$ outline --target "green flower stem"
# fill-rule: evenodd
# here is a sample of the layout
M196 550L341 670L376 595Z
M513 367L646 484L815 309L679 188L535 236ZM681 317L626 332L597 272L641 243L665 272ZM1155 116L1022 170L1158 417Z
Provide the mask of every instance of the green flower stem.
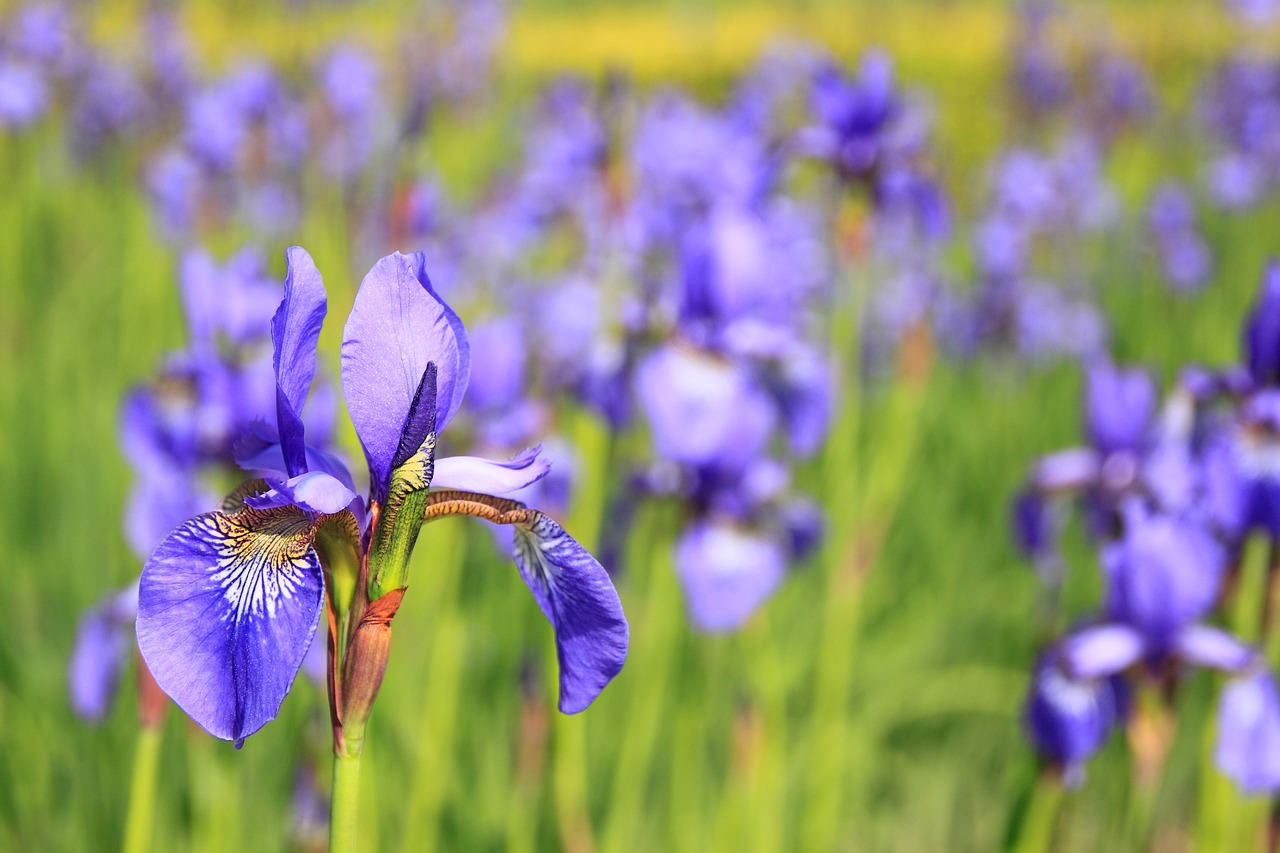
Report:
M126 853L144 853L150 849L158 771L162 726L144 726L140 728L136 744L129 803L122 849Z
M859 373L860 329L863 288L852 271L848 271L848 313L836 311L832 328L832 364L839 378L840 406L822 462L828 506L842 508L851 514L840 532L832 531L825 541L818 563L826 576L819 655L813 680L814 690L810 720L809 767L804 800L808 805L801 824L803 849L830 849L836 835L843 793L847 695L856 652L863 572L850 557L856 554L857 529L862 521L854 512L860 501L859 445L862 437L862 390Z
M430 609L427 616L431 629L429 636L430 648L425 663L424 693L417 725L415 767L409 784L403 850L436 847L442 819L450 793L447 781L456 774L458 755L455 745L458 741L459 711L464 702L464 666L467 635L465 620L460 616L459 598L463 567L466 563L469 526L456 522L450 523L429 523L424 526L431 558L431 570L423 575L414 592Z
M359 801L359 778L362 742L348 742L344 750L335 750L332 785L329 848L330 853L354 853L357 849L357 820Z
M1043 772L1038 775L1031 792L1010 850L1014 853L1043 853L1052 849L1057 821L1065 796L1065 790L1054 774Z

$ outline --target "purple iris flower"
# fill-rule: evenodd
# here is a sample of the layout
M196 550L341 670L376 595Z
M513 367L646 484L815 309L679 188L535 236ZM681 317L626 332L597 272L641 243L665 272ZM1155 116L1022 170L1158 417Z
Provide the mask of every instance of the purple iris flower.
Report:
M1182 431L1156 417L1156 389L1149 375L1139 369L1119 369L1101 358L1090 365L1086 377L1085 431L1090 446L1071 448L1046 455L1035 464L1028 487L1015 501L1014 530L1019 544L1042 565L1049 565L1055 556L1054 546L1059 525L1054 523L1053 496L1082 494L1093 534L1107 538L1120 524L1119 514L1126 501L1138 497L1154 506L1178 513L1188 508L1202 483L1188 442Z
M813 110L820 123L807 146L810 150L830 160L841 174L850 180L867 180L881 161L885 144L884 136L890 124L900 113L902 105L894 85L892 65L888 55L878 51L865 53L856 79L847 78L835 67L825 67L816 76L813 89Z
M147 561L140 581L137 632L140 651L162 689L209 733L239 742L275 717L302 664L325 604L326 586L319 549L327 550L324 531L336 529L369 569L369 590L379 589L386 570L398 581L385 591L397 604L404 587L400 574L432 498L427 488L441 489L445 514L480 508L471 513L513 524L515 558L524 580L555 629L561 672L560 709L570 714L584 709L623 666L629 634L617 595L601 565L549 517L521 505L456 490L513 491L539 479L547 470L532 452L506 465L474 457L434 458L435 438L457 412L468 384L470 346L460 318L437 296L425 274L423 256L394 254L377 262L362 283L344 330L342 383L347 406L368 462L370 497L367 504L356 496L342 466L307 446L302 412L315 370L315 346L327 307L321 276L304 250L289 249L285 296L272 322L278 443L260 434L252 467L266 472L266 490L251 484L226 501L224 511L202 514L175 528Z

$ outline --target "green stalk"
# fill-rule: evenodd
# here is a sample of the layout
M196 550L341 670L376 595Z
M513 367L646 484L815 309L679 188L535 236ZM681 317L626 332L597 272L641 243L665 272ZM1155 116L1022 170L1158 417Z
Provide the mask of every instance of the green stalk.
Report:
M357 849L357 820L359 801L359 776L362 744L358 742L347 746L341 753L335 750L332 784L329 853L354 853Z
M829 849L835 839L843 797L845 714L858 630L858 615L863 579L855 567L845 565L847 557L856 553L854 545L862 519L856 516L848 520L848 531L843 537L835 532L825 541L819 564L826 577L819 656L814 677L813 709L809 720L810 746L806 816L801 820L803 849ZM825 506L851 512L860 503L859 444L862 437L862 392L859 360L862 287L849 271L849 315L842 317L838 311L831 331L833 368L840 379L841 405L823 460Z
M433 558L432 570L421 577L421 588L414 587L430 604L431 650L426 662L427 693L423 698L418 726L416 763L406 798L408 822L403 836L402 849L411 849L414 845L435 846L448 792L446 781L455 774L455 750L458 710L462 704L464 655L459 652L466 644L465 622L458 614L462 566L466 560L468 527L456 521L452 523L433 523L426 525L429 548Z
M1052 849L1056 824L1065 796L1065 790L1060 781L1048 773L1040 773L1036 780L1018 828L1017 836L1009 848L1016 853L1043 853Z
M161 740L161 726L145 726L140 728L136 745L127 818L122 848L125 853L145 853L150 849Z

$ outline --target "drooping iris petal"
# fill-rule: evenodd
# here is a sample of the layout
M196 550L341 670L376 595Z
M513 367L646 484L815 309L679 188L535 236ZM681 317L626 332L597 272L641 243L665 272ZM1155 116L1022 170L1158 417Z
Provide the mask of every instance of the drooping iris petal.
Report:
M68 684L72 710L85 721L96 722L105 716L117 691L120 675L132 648L132 627L137 609L138 586L134 584L122 591L114 591L97 603L81 617L68 669Z
M1215 749L1215 763L1222 772L1248 793L1272 792L1280 788L1280 699L1274 679L1268 671L1261 671L1233 681L1223 688L1218 709L1218 737Z
M354 491L337 478L321 471L311 471L300 476L285 480L266 478L272 489L264 494L245 498L245 505L258 510L294 505L306 511L324 514L334 514L347 508L357 497Z
M1181 658L1191 664L1219 669L1227 672L1238 673L1257 662L1259 655L1255 650L1225 630L1211 626L1197 624L1189 626L1180 631L1173 647Z
M436 488L453 489L503 496L531 485L545 476L551 468L550 463L540 457L540 447L527 449L509 461L499 462L478 457L462 456L437 459L431 485Z
M273 719L292 685L313 638L323 602L324 584L319 558L312 547L312 522L303 511L289 507L259 512L251 510L232 515L211 512L193 518L172 532L146 562L140 581L137 632L139 648L159 687L204 729L217 737L240 741Z
M462 323L431 287L425 275L422 256L394 254L379 260L362 282L345 328L342 349L342 384L349 411L369 463L374 499L382 500L409 413L429 362L436 366L436 393L435 430L442 431L460 404L469 376L469 349Z
M1079 447L1066 449L1042 456L1037 462L1032 472L1032 481L1037 489L1047 492L1079 489L1094 481L1100 474L1101 461L1097 452L1091 448Z
M522 577L545 615L554 627L560 671L560 710L568 715L585 709L624 665L629 642L629 629L617 594L606 572L597 560L548 516L538 514L532 523L514 527L514 556Z
M1083 780L1083 765L1102 745L1122 715L1123 697L1119 695L1120 683L1117 679L1081 680L1070 678L1049 655L1037 662L1024 712L1024 721L1027 733L1039 753L1046 759L1062 767L1065 783L1073 788Z
M684 588L688 607L693 620L700 629L713 632L733 630L741 625L772 595L784 576L786 564L784 551L780 544L768 537L730 524L698 522L687 530L678 543L675 556L676 569Z
M1062 643L1061 655L1067 669L1076 679L1091 679L1116 674L1137 662L1146 650L1146 643L1142 634L1130 626L1113 624L1104 624L1083 629L1065 639Z
M322 279L310 255L302 247L294 246L287 250L287 271L284 297L272 319L273 363L276 379L277 422L288 475L295 477L306 472L305 445L302 412L314 374L318 339L327 308L327 302Z

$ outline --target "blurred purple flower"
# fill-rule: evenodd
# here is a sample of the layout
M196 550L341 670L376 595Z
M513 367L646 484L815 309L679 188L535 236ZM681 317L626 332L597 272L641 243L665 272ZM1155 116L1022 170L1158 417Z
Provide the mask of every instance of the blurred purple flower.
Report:
M132 627L137 610L138 588L136 583L125 589L111 592L81 616L68 668L68 682L71 706L76 715L88 722L98 722L105 717L115 696L121 675L133 648Z
M13 128L23 128L33 123L43 115L48 108L49 94L47 84L37 69L28 65L0 56L0 127Z
M741 626L773 593L785 575L786 558L782 547L773 539L730 523L712 522L694 522L682 535L677 545L675 557L677 571L683 586L690 615L695 625L702 630L714 632L731 631Z
M1248 794L1268 794L1280 789L1280 699L1274 677L1264 668L1230 681L1223 689L1219 700L1217 724L1218 734L1213 757L1219 770Z
M1064 783L1070 787L1077 787L1083 782L1085 762L1100 749L1112 732L1127 714L1127 691L1118 678L1076 679L1069 675L1050 652L1036 662L1024 711L1024 724L1029 737L1039 754L1062 771Z

